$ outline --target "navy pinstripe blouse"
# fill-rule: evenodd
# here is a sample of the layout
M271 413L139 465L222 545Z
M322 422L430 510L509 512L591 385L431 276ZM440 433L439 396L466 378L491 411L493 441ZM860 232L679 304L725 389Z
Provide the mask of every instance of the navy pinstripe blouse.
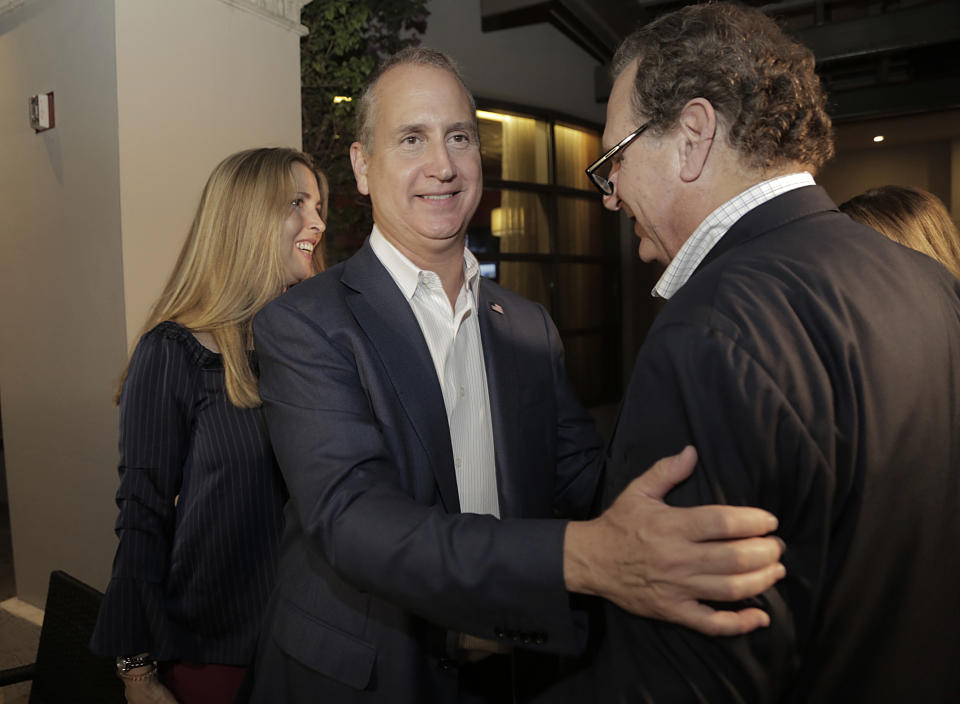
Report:
M120 541L90 647L103 655L129 655L150 651L158 659L241 665L251 662L262 613L274 581L285 491L269 442L261 410L235 408L227 398L221 356L202 346L188 330L172 322L163 322L142 337L134 352L120 402L120 485L116 498L120 513L115 526Z

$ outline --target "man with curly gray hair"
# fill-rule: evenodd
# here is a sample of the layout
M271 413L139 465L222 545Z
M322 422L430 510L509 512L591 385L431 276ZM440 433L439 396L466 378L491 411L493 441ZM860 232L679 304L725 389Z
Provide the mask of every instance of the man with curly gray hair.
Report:
M690 443L698 448L700 464L689 480L666 495L669 503L682 506L719 503L759 506L779 516L787 576L750 603L770 613L770 628L736 637L711 638L677 625L641 618L605 603L606 627L591 668L561 690L565 699L578 702L947 702L960 697L958 598L960 591L960 389L960 283L930 258L903 248L843 215L812 176L832 154L831 127L811 51L792 40L759 10L715 3L682 8L634 32L617 51L603 142L607 153L587 169L608 208L626 213L638 238L640 258L666 266L653 294L669 300L643 342L608 453L603 504L607 505L643 466Z

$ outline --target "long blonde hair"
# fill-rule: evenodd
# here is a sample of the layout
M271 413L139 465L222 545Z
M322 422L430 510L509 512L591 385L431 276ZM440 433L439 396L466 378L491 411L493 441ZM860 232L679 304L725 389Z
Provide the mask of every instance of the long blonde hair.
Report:
M222 355L228 399L237 407L250 408L260 405L256 378L249 363L248 352L252 347L252 319L261 308L285 289L285 274L280 252L280 240L292 197L297 190L293 169L294 163L302 163L316 175L320 190L321 218L327 220L328 183L309 155L288 148L259 148L239 152L226 158L214 169L205 186L191 228L169 279L148 317L140 336L164 320L174 321L194 332L206 332L212 335ZM315 272L323 270L325 264L321 240L314 249L313 266ZM121 376L115 399L117 403L129 368L129 361Z
M943 202L934 195L922 189L910 186L887 185L872 189L841 204L840 209L856 221L868 225L894 241L922 252L944 264L956 277L960 279L960 233Z

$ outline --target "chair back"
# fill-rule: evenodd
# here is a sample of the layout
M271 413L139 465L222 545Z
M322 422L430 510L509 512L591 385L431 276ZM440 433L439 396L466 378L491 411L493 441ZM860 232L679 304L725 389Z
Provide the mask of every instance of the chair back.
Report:
M102 593L62 571L57 570L51 573L36 661L36 666L29 704L119 704L123 702L123 684L115 674L114 658L95 656L89 649L89 643L98 614Z

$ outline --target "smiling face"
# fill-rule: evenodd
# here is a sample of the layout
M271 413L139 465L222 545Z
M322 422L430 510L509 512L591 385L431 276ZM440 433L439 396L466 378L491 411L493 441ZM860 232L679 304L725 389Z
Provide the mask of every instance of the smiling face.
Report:
M481 163L474 118L465 90L451 73L437 67L413 64L402 64L388 70L375 85L373 153L366 153L358 142L351 146L351 157L359 191L371 197L375 223L384 235L416 264L430 259L445 251L462 251L464 234L481 197L482 187Z
M319 215L322 206L318 183L315 175L303 162L294 162L292 169L296 192L291 195L290 210L284 222L283 231L280 239L281 259L283 263L286 286L290 286L310 277L315 273L313 265L313 250L319 243L325 229L325 224Z
M669 264L683 243L683 238L678 238L673 231L671 216L677 197L676 184L672 179L677 173L678 163L677 154L669 133L659 138L648 129L615 158L609 177L614 186L614 193L603 198L604 206L612 210L622 209L633 222L635 235L640 238L639 255L644 262L656 261L664 265ZM603 135L603 148L607 150L635 130L640 123L634 115L631 106L631 97L637 66L635 61L619 75L614 83L608 103L607 118Z

